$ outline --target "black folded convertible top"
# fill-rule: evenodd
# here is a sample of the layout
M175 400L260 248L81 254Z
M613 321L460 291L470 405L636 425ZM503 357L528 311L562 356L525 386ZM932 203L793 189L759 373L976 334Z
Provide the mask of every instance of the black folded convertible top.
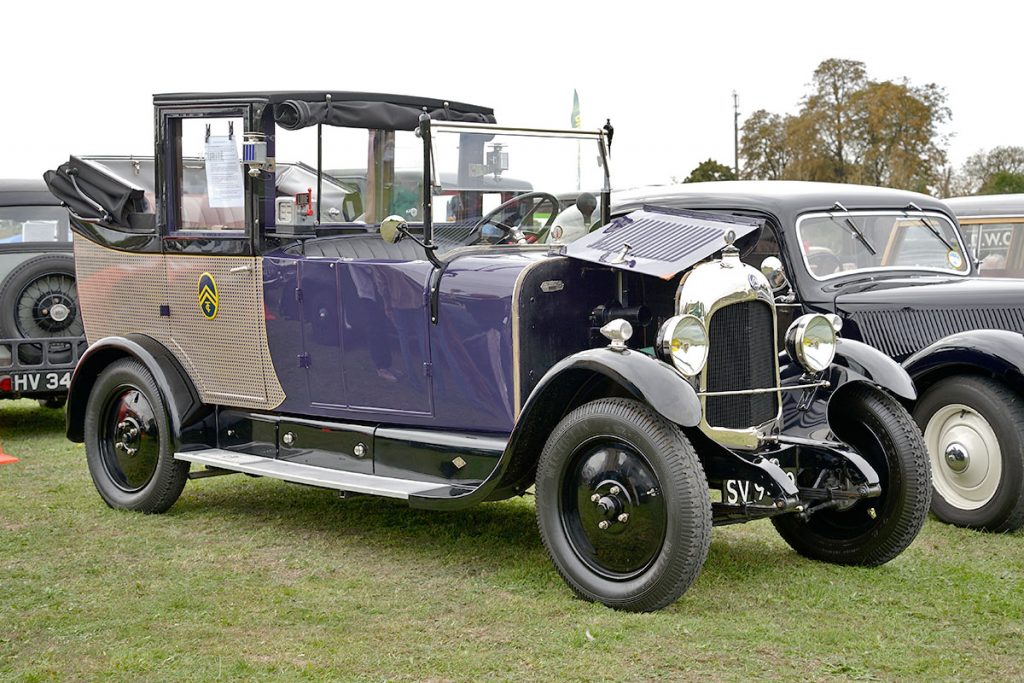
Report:
M44 174L44 180L50 192L76 216L81 220L96 221L117 225L130 230L150 231L152 214L144 221L140 215L147 209L144 190L110 174L101 167L86 160L71 156L69 161Z
M413 96L345 91L275 91L270 92L184 93L160 94L154 95L154 104L174 104L178 105L264 103L273 106L275 121L284 128L294 130L320 124L333 126L398 130L413 130L416 126L420 115L425 109L432 119L466 122L495 123L493 109L465 103Z

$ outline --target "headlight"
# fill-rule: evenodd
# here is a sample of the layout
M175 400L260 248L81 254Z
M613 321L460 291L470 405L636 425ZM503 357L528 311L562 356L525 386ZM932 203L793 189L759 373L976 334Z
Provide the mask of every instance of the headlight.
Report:
M829 367L834 358L836 350L836 331L832 321L826 316L818 314L806 314L793 321L786 334L786 347L788 354L809 372L819 372Z
M703 323L700 319L692 315L673 316L665 322L659 331L655 347L658 357L666 362L670 362L684 375L690 377L697 375L703 368L707 359L708 349L708 335Z

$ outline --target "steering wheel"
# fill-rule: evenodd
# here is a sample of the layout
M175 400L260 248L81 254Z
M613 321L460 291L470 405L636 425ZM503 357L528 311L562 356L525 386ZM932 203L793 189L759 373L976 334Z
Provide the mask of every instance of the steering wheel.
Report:
M522 218L520 224L535 213L545 203L550 203L552 210L544 225L543 230L549 229L553 223L559 211L560 203L557 197L550 193L539 191L532 191L514 197L496 207L477 220L470 232L470 244L476 243L482 235L483 226L489 224L497 226L504 231L503 240L512 239L515 243L522 244L528 243L525 234L519 229L519 225L511 226L493 219L497 216L510 207L522 202L535 199L542 200Z
M832 251L825 248L820 248L820 251L816 251L807 255L807 262L813 274L819 276L824 276L832 274L839 271L841 267L841 261Z

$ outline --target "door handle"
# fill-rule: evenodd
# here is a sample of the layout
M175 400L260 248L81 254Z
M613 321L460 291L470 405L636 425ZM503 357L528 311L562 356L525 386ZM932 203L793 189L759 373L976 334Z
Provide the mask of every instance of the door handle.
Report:
M246 265L242 265L230 268L229 272L233 274L238 273L242 273L251 271L252 266L247 264Z

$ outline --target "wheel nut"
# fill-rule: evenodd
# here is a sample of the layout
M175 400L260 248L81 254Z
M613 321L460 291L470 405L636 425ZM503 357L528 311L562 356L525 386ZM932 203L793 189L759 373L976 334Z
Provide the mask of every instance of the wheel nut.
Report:
M867 512L869 516L873 520L877 518L877 513L874 507L867 509Z
M614 496L614 495L618 495L622 492L619 486L612 486L610 490L610 494Z
M624 524L628 522L629 517L628 513L622 513L616 518L619 522Z
M596 493L594 493L590 498L591 502L597 503L600 499L600 494Z
M598 525L599 529L604 530L608 529L610 525L610 523L606 520L601 520Z

